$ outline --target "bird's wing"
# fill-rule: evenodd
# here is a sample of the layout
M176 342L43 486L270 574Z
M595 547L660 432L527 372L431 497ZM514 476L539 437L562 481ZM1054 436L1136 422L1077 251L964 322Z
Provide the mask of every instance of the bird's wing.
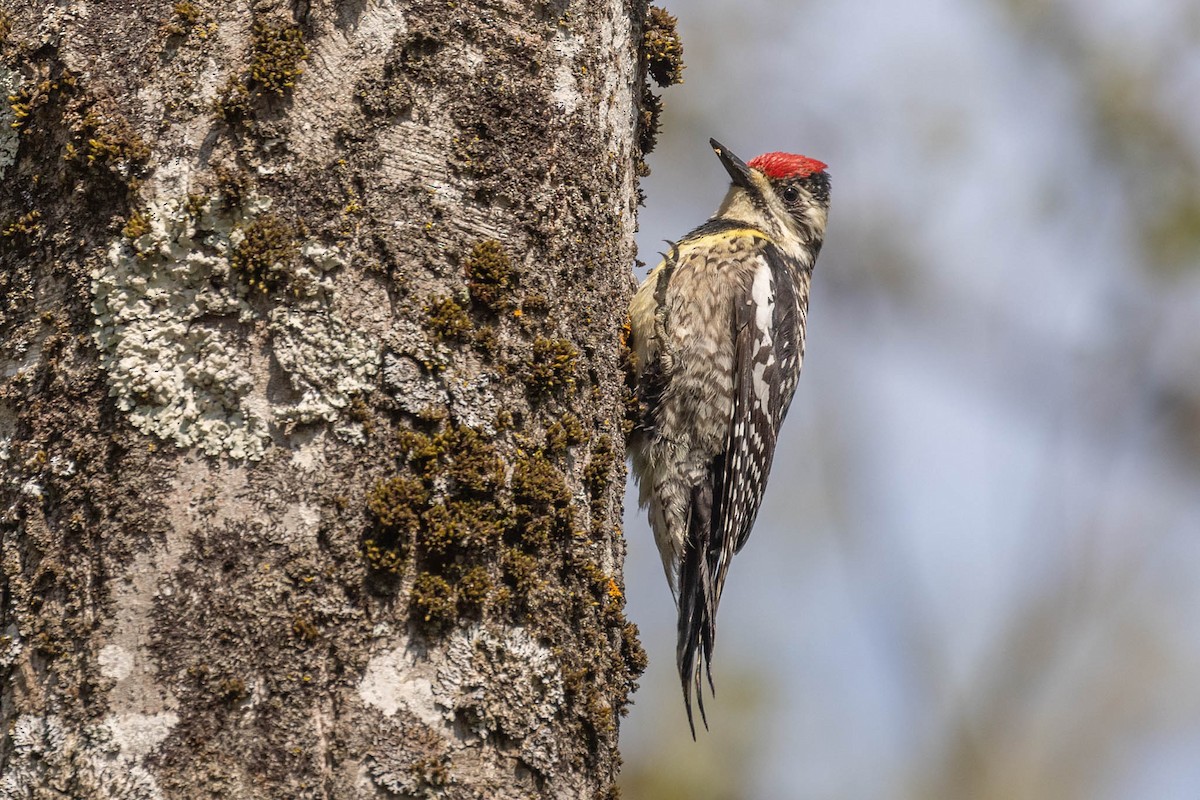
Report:
M808 279L795 280L789 265L773 244L765 241L752 273L748 300L734 312L734 399L724 451L714 464L717 469L717 505L714 511L714 546L720 544L720 551L713 551L718 597L730 558L743 547L750 534L763 497L780 428L795 390L803 354Z
M802 356L807 297L807 278L793 280L792 268L769 241L764 240L756 261L744 278L748 281L732 314L732 334L735 343L732 370L733 398L724 447L711 461L707 477L693 492L687 540L681 565L679 634L677 658L690 722L693 685L703 719L700 667L703 662L712 690L711 663L717 611L730 560L748 539L762 500L780 427L795 389Z

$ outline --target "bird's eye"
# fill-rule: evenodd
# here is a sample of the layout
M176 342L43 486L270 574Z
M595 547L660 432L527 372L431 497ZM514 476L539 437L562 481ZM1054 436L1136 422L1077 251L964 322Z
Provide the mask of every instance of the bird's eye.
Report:
M799 189L794 186L789 186L783 189L781 196L783 200L788 203L793 203L799 198Z

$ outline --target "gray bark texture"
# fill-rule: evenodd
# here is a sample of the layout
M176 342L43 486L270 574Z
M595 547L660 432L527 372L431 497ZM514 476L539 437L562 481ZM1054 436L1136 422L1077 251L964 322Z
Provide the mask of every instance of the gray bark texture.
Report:
M615 798L618 721L645 659L623 611L621 515L626 407L622 329L629 294L644 95L643 4L635 1L403 0L259 2L3 2L0 18L0 492L0 635L0 798Z

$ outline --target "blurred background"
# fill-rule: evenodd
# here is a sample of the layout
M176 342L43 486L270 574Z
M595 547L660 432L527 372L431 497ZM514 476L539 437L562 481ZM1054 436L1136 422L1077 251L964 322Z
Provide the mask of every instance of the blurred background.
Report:
M945 0L806 2L675 0L686 56L685 84L664 90L663 131L646 181L639 242L644 261L713 212L728 180L706 142L713 135L745 159L770 149L800 152L828 162L833 182L831 221L813 285L806 363L755 532L732 568L721 608L709 732L689 737L674 660L675 611L642 513L628 494L627 609L652 660L622 731L626 800L850 799L1200 799L1200 5L1193 0Z

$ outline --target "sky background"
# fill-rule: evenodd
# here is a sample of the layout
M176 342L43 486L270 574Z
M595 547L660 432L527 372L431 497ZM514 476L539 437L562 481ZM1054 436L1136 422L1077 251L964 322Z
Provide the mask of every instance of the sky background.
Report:
M1052 798L1196 800L1200 791L1200 6L1192 1L852 0L840 2L673 2L684 44L685 84L664 90L663 129L645 181L638 242L645 261L714 211L728 179L706 142L711 135L746 159L770 149L799 152L827 162L834 186L830 223L811 292L807 357L754 535L732 566L719 617L709 732L690 740L674 663L674 607L642 512L627 495L627 612L639 626L651 662L622 731L625 796L631 800L845 798Z

